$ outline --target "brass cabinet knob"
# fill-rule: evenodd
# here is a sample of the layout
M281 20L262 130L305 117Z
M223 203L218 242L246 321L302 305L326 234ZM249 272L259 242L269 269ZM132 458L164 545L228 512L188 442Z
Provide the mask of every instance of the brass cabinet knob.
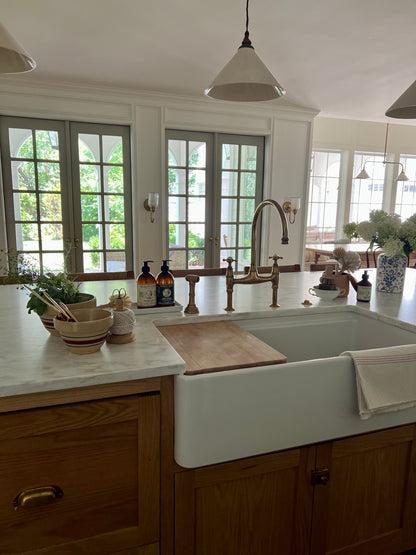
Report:
M43 486L24 490L17 495L13 501L13 504L16 509L25 507L26 508L42 506L50 504L63 496L63 491L59 486L52 485L48 486Z

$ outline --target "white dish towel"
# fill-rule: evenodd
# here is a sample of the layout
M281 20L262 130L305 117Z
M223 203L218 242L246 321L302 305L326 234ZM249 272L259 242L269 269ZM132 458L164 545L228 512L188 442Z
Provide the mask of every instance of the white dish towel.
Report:
M400 410L416 406L416 344L357 351L345 351L340 356L348 355L352 357L355 369L357 386L359 414L362 419L367 419L375 414Z

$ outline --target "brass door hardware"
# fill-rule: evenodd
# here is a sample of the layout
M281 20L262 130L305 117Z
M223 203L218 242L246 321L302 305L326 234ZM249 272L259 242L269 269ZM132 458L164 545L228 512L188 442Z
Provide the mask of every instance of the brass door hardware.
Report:
M24 490L17 495L13 501L13 504L16 510L19 508L25 508L42 506L50 504L63 496L63 491L59 486L52 485L48 486L43 486Z
M313 470L311 474L311 481L312 485L326 485L329 481L329 469L325 467L324 467L320 469Z

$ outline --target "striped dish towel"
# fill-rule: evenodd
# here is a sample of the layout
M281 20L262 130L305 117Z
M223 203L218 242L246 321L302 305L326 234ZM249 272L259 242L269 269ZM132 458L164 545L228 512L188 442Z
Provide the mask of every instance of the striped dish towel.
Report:
M366 419L375 414L400 410L416 406L416 344L357 351L346 351L339 356L348 355L352 357L355 369L357 386L359 414L362 419Z

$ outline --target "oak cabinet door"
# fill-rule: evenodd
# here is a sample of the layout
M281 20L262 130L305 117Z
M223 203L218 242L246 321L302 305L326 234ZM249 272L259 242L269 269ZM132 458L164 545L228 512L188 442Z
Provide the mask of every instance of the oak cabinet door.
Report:
M160 451L160 394L117 398L6 414L0 417L0 554L48 554L71 555L75 553L105 554L159 541ZM54 499L51 487L58 493Z
M308 554L312 503L312 489L310 477L314 464L315 447L300 449L295 449L274 454L177 473L175 477L175 555L285 555Z
M312 532L311 554L364 555L390 555L414 546L413 529L416 518L415 514L415 427L411 425L323 444L317 447L317 468L329 468L329 479L326 485L315 485Z

